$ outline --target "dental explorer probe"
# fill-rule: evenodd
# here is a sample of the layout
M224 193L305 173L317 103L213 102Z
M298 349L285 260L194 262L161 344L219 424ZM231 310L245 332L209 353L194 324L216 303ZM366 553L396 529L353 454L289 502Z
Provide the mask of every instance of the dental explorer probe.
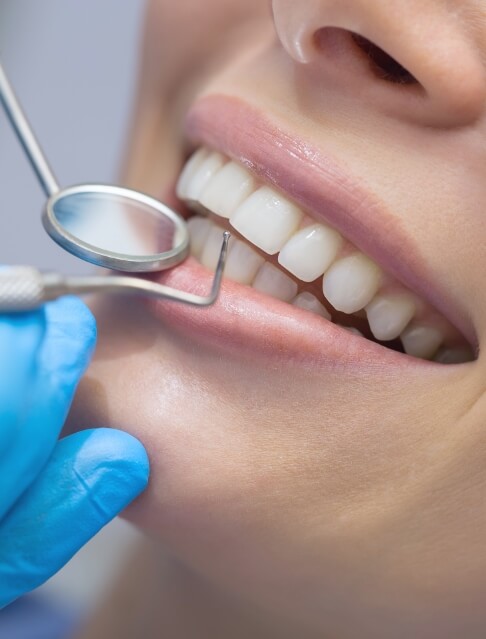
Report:
M190 305L205 307L212 305L217 299L220 289L227 253L230 233L226 231L223 235L223 243L210 292L207 296L201 296L179 290L146 280L127 276L68 277L53 273L43 273L33 267L25 266L8 267L0 272L0 312L24 311L32 309L46 302L68 294L81 295L100 292L107 293L137 293L152 297L176 301Z

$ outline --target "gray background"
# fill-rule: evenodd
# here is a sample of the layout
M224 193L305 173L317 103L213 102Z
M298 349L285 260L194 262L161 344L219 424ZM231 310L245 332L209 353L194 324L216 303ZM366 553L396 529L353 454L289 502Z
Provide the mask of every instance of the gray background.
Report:
M122 157L137 68L138 42L145 1L139 0L0 0L0 56L60 184L65 186L82 182L116 182L119 163ZM67 255L44 234L40 222L43 194L2 112L0 118L0 263L30 263L47 268L60 268L74 273L87 268L78 260Z
M91 181L117 182L118 169L123 152L134 89L141 24L145 2L141 0L0 0L0 56L57 177L62 185ZM41 226L40 215L44 199L39 185L1 110L0 113L0 263L26 263L70 273L87 272L91 267L65 253L46 236ZM91 542L64 570L44 587L44 591L88 606L93 604L116 572L119 562L137 537L133 528L117 520Z

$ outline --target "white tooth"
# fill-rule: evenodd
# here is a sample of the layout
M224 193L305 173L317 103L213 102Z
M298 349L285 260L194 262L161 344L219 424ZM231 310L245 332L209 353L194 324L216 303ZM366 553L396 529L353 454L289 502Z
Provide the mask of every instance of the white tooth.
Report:
M364 254L356 253L335 261L323 277L323 292L328 301L338 310L349 314L360 310L366 306L376 294L380 284L381 272L378 266Z
M319 223L304 228L297 232L284 246L278 256L279 263L299 279L305 282L311 282L323 274L334 260L342 244L342 236L336 231Z
M463 346L465 347L444 347L440 349L433 359L437 362L445 364L457 364L469 362L474 360L474 355L469 347Z
M212 152L199 164L187 184L185 199L192 201L197 201L201 193L209 182L223 166L226 160L220 153Z
M196 216L189 219L187 223L190 236L191 248L191 255L199 259L203 250L208 236L213 224L208 219L198 216Z
M278 253L285 243L296 231L303 216L302 211L283 197L276 191L268 187L261 187L243 202L230 217L230 224L247 239L262 250L271 255Z
M421 325L416 325L412 324L402 333L401 338L405 352L412 356L425 359L430 359L435 355L444 338L442 331L436 327Z
M252 286L256 289L280 300L288 302L296 296L298 289L297 283L283 273L276 267L266 262L259 271L254 281Z
M349 327L338 324L340 327L352 334L363 337L363 333L361 332L357 329L353 327Z
M241 284L250 285L253 281L257 273L264 263L265 260L247 245L243 242L238 240L232 239L230 243L230 248L224 272L225 277Z
M223 239L223 229L213 224L208 235L203 249L201 254L200 261L202 265L211 270L215 270L216 268L221 250Z
M384 341L396 339L403 331L412 319L416 311L416 306L412 296L405 294L387 294L377 295L366 307L366 311L370 329L376 339Z
M229 219L231 215L242 202L249 197L256 187L255 181L249 172L243 167L233 162L229 162L213 177L204 189L199 197L199 201L203 206L219 216Z
M186 199L187 195L188 186L193 176L196 172L198 168L209 155L209 151L205 148L201 148L194 153L185 165L182 171L177 184L176 191L177 196L182 200Z
M291 304L303 309L310 311L323 317L327 319L327 320L331 320L331 316L327 310L318 300L315 296L308 292L304 292L295 297Z

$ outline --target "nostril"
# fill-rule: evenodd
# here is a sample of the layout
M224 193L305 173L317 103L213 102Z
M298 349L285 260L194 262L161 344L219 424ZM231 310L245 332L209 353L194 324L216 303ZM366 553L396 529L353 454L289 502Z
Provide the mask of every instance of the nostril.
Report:
M358 34L351 34L352 39L356 45L368 59L370 64L371 70L381 79L391 83L407 85L418 84L417 80L411 73L392 57L369 40Z
M380 80L397 85L420 85L419 81L402 65L388 53L360 34L344 29L336 27L324 27L317 30L313 36L314 45L316 49L324 53L334 55L335 60L339 55L343 59L350 56L360 61L366 62L374 76Z

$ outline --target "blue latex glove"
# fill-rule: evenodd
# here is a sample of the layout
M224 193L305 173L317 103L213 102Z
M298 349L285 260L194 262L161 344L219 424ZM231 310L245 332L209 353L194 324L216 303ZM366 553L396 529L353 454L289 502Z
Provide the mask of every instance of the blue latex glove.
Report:
M76 298L67 297L46 305L42 310L23 314L0 316L0 607L40 585L57 571L94 535L146 487L149 470L147 455L140 442L124 432L108 429L84 431L58 441L77 384L89 361L96 338L96 329L93 317L85 305Z

